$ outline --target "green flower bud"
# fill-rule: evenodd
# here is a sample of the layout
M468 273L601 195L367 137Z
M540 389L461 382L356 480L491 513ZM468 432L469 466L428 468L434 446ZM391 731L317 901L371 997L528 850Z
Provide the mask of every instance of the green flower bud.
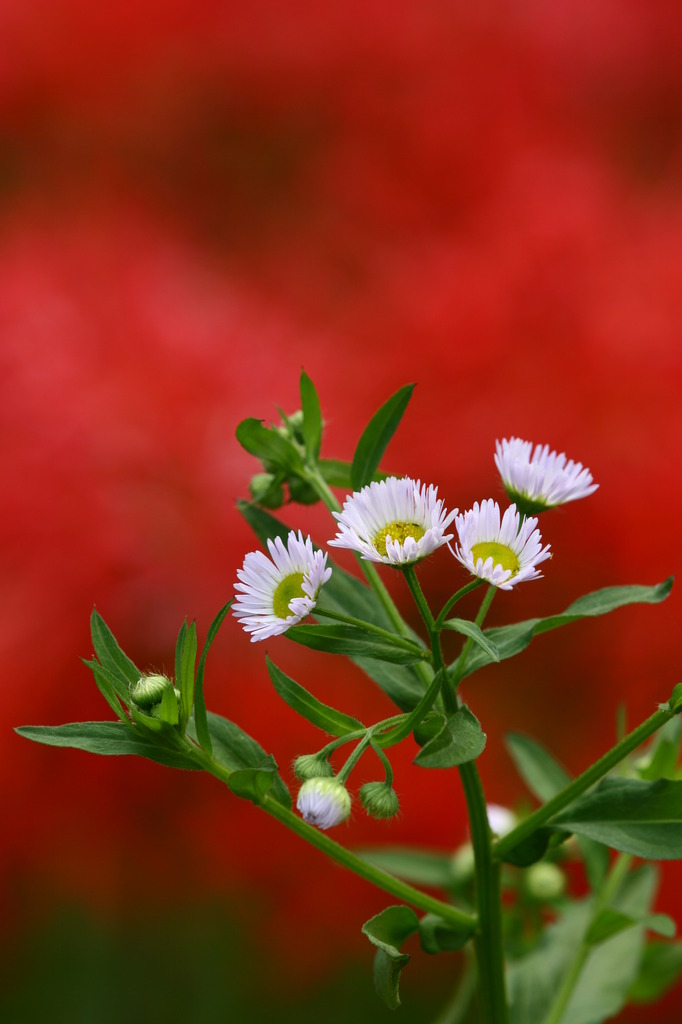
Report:
M304 419L302 410L298 410L287 416L286 421L276 428L277 432L282 436L303 446L305 442L303 431L303 425Z
M299 780L304 781L315 778L333 777L334 773L332 766L326 758L318 754L311 754L298 756L293 763L293 769L294 773Z
M309 484L297 477L293 476L288 479L289 492L291 500L304 505L308 505L313 504L320 500L318 495L315 491Z
M345 786L336 779L326 778L313 778L304 782L298 794L297 807L303 818L306 822L325 830L342 822L349 817L351 809L351 798Z
M282 506L284 499L284 493L281 484L277 483L277 479L275 475L270 473L260 473L254 475L250 481L249 488L253 500L265 507L275 509Z
M135 684L130 684L130 694L131 698L140 708L147 709L152 707L160 702L163 696L164 691L172 686L171 680L167 676L160 674L150 674L142 676Z
M551 901L559 897L564 893L566 886L566 877L563 871L555 864L548 862L539 862L529 866L524 875L524 886L528 895L539 902Z
M359 792L361 803L367 814L378 819L386 819L395 816L399 809L399 799L394 789L385 782L370 782L363 785Z
M171 725L177 725L179 718L179 708L181 700L181 691L174 687L165 691L161 701L149 709L149 714L153 717L158 719Z

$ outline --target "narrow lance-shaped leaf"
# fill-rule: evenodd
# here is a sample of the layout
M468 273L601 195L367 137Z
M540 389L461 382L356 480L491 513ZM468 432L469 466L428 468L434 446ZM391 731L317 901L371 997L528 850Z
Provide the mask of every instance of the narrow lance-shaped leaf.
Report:
M411 384L400 388L374 415L359 440L353 459L351 471L351 481L354 490L358 491L371 482L383 455L407 407L415 385Z
M497 662L501 659L495 645L475 623L468 620L457 618L447 619L443 624L444 628L454 631L469 638L482 649L491 661Z
M397 664L410 665L428 658L427 652L415 644L397 638L393 641L352 625L340 624L336 625L301 625L290 627L286 634L287 638L308 648L353 657L363 657Z
M232 598L219 611L210 625L197 667L194 691L194 719L197 739L200 745L210 756L212 752L212 745L210 733L207 721L207 714L203 690L203 684L206 658L219 629L233 602Z
M588 837L620 851L655 860L682 859L682 781L662 779L651 782L636 779L606 778L595 788L566 808L549 822L549 827Z
M366 922L362 927L362 931L377 949L374 966L374 982L377 993L390 1009L396 1009L400 1004L399 987L400 973L410 960L410 956L400 952L400 946L419 929L419 920L416 914L411 908L404 906L394 906L386 909Z
M128 684L137 682L142 673L121 649L111 631L97 611L93 610L91 617L91 635L95 652L101 664L119 678L120 687L116 687L118 694L128 696Z
M323 426L319 398L313 382L303 370L300 377L300 391L303 416L303 434L308 458L313 462L317 461L320 452Z
M571 604L563 613L542 619L532 619L502 627L494 627L483 632L486 637L494 645L502 661L523 651L537 635L588 617L600 616L628 605L639 603L652 604L661 602L670 594L673 581L672 577L661 583L652 587L636 585L605 588L584 596ZM468 655L463 678L494 660L478 646Z
M89 660L91 661L84 660L84 664L92 671L96 684L110 706L120 720L128 726L131 727L130 721L123 710L121 704L121 700L118 695L116 687L119 682L117 678L115 684L111 677L111 673L104 669L96 659ZM126 695L126 702L129 696Z
M194 622L188 627L185 620L179 634L176 646L175 669L175 684L181 692L181 725L184 729L192 711L194 691L195 670L197 647L196 627Z
M266 655L266 665L272 682L277 692L287 704L303 717L330 735L339 737L363 729L363 725L356 719L322 703L303 687L280 670Z
M103 755L138 755L169 767L194 769L198 767L190 753L165 745L159 740L140 730L128 729L121 722L83 722L69 723L58 726L29 726L19 727L15 730L19 735L46 745L76 749Z

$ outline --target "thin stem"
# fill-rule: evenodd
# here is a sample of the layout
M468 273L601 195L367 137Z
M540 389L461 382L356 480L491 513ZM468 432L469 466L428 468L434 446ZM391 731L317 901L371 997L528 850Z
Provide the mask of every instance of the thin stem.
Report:
M413 565L409 564L402 567L403 574L420 613L425 623L430 635L434 633L435 621L422 590L420 585Z
M472 637L468 637L464 645L461 653L455 664L455 669L453 674L449 681L455 693L463 676L467 661L474 642ZM481 627L497 590L494 586L490 585L481 603L478 613L474 622L476 626Z
M479 926L475 939L478 970L478 987L482 1024L506 1024L508 1016L504 974L504 961L500 883L500 866L492 856L492 839L487 814L485 798L479 774L475 762L471 761L458 767L463 786L469 815L472 843L475 858L476 898Z
M385 778L387 785L392 786L393 782L393 769L390 761L381 748L373 738L370 745L381 762L385 773Z
M336 777L338 781L345 784L352 770L355 766L364 752L370 744L372 739L372 735L369 729L358 744L338 773Z
M567 786L496 843L494 850L497 859L504 859L505 855L517 845L607 774L615 766L673 717L675 712L666 705L662 705L657 711L626 736L609 751Z
M455 604L468 593L481 586L485 581L479 578L475 578L457 591L444 605L436 619L436 628L441 629L446 617L448 613Z
M383 747L393 746L408 736L422 721L435 702L442 684L443 675L442 670L432 680L429 687L413 710L407 715L390 731L374 736L374 742Z
M630 867L633 857L628 854L620 854L614 863L601 890L595 900L592 915L581 942L565 976L549 1013L545 1020L545 1024L560 1024L567 1009L581 974L593 947L585 940L592 924L603 910L608 907L618 891Z
M346 624L353 625L364 630L375 634L405 649L417 652L424 656L426 652L418 643L401 635L396 634L366 621L338 612L316 606L314 612L315 616L323 616Z
M265 812L335 861L379 888L417 908L435 914L457 926L474 929L476 925L476 917L449 904L428 895L377 867L363 860L299 817L267 794L259 805ZM197 765L228 785L231 771L194 745L188 743Z

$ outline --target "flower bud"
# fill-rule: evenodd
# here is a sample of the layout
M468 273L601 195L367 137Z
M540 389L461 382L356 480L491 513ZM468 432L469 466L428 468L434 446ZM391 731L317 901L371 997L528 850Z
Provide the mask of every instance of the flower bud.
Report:
M177 725L179 718L179 710L181 699L181 691L174 687L167 691L168 697L165 692L162 701L149 708L149 714L153 717L171 725Z
M282 486L276 482L276 475L269 473L258 473L253 476L249 484L249 489L253 500L265 507L275 509L282 506L284 499L284 495Z
M341 823L349 817L351 808L351 798L344 784L333 778L312 778L304 782L299 791L297 802L297 808L306 822L319 828L325 830Z
M566 877L563 871L555 864L548 862L539 862L529 866L524 875L524 885L528 895L539 902L546 902L557 898L562 895L566 887Z
M130 694L133 701L141 708L148 709L161 702L164 691L172 686L171 680L163 674L150 674L142 676L135 684L130 684Z
M280 435L301 445L305 443L303 431L303 426L304 418L302 410L297 410L287 416L285 421L279 426L275 428Z
M370 782L363 785L359 792L361 803L367 814L378 819L385 819L393 817L399 811L399 799L394 789L387 782Z
M333 777L334 774L332 766L326 758L318 754L310 754L297 757L293 763L293 769L294 773L299 780L304 781L316 778Z

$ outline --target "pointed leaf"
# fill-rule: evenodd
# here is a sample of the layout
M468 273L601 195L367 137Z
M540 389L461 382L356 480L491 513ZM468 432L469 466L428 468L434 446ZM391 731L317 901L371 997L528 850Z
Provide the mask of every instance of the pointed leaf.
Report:
M313 382L303 370L300 377L300 386L301 404L303 415L303 433L307 455L312 462L316 462L320 453L323 426L319 398Z
M415 385L411 384L401 388L375 413L360 439L354 455L351 471L351 480L354 491L358 491L371 482L387 446L399 424L408 404Z
M543 858L547 850L551 836L551 830L542 827L537 829L506 852L503 857L504 862L512 864L518 867L527 867Z
M501 659L495 645L475 623L471 621L458 618L447 619L443 624L444 627L457 632L470 638L484 651L490 661L497 662Z
M381 847L374 849L356 849L355 853L369 863L413 885L448 889L453 883L452 854L438 852L410 847Z
M646 858L658 860L682 858L682 782L665 779L649 782L637 779L606 778L595 788L566 808L549 822L549 827L583 835L618 850Z
M393 642L378 635L347 624L333 625L301 625L290 627L285 634L290 640L312 649L354 657L363 657L398 664L409 665L428 658L427 654L420 646L397 639Z
M210 756L212 752L212 743L207 721L207 714L203 690L203 684L206 658L219 629L232 604L234 599L230 599L219 611L210 625L197 667L194 689L194 721L196 732L196 737L200 745Z
M95 658L89 661L84 659L84 663L92 672L97 686L109 705L121 721L130 727L130 721L122 709L121 702L116 689L116 685L120 685L117 677L115 685L108 674Z
M376 991L390 1009L395 1009L400 1005L399 988L400 973L409 961L411 956L400 952L399 947L413 934L418 930L419 920L415 912L406 906L394 906L386 909L366 922L361 930L377 948L374 967L374 979Z
M363 725L356 719L320 702L302 686L282 672L266 655L266 664L272 683L283 700L299 714L330 735L339 737L363 729Z
M682 943L657 942L652 940L645 948L639 973L629 992L629 999L636 1003L647 1003L657 1001L679 978L682 968Z
M465 704L456 712L447 716L445 725L439 733L423 747L414 759L414 763L426 768L447 768L474 760L483 752L486 742L486 736L476 718Z
M631 927L641 925L652 931L670 938L674 937L676 930L675 922L669 917L663 914L646 915L636 918L612 908L604 908L592 922L585 936L585 942L591 946L598 945L614 935Z
M276 780L277 766L271 756L257 769L241 769L232 772L228 780L228 787L239 797L250 800L257 805L262 803L263 799L273 786Z
M506 738L506 745L518 771L532 793L542 802L546 802L569 784L572 778L566 771L537 741L525 735L511 733Z
M495 645L501 660L512 657L527 647L534 636L588 617L600 616L630 604L643 603L650 604L662 602L670 593L673 581L672 577L662 583L652 587L635 585L605 588L587 595L572 603L563 613L542 619L531 619L508 626L492 628L484 631L484 635ZM479 646L470 652L463 675L465 677L493 661Z
M175 684L181 694L181 725L184 730L192 710L194 694L195 671L197 648L197 641L196 626L193 621L188 628L185 620L179 635L176 650Z
M20 735L45 745L78 749L102 755L138 755L169 767L194 769L198 767L189 753L182 750L164 746L148 734L127 728L121 722L78 722L54 726L32 726L18 727L15 731Z
M93 610L91 617L91 636L96 655L102 666L110 670L120 681L123 690L118 694L128 694L128 684L137 682L142 674L130 659L124 653L106 624L97 611Z

